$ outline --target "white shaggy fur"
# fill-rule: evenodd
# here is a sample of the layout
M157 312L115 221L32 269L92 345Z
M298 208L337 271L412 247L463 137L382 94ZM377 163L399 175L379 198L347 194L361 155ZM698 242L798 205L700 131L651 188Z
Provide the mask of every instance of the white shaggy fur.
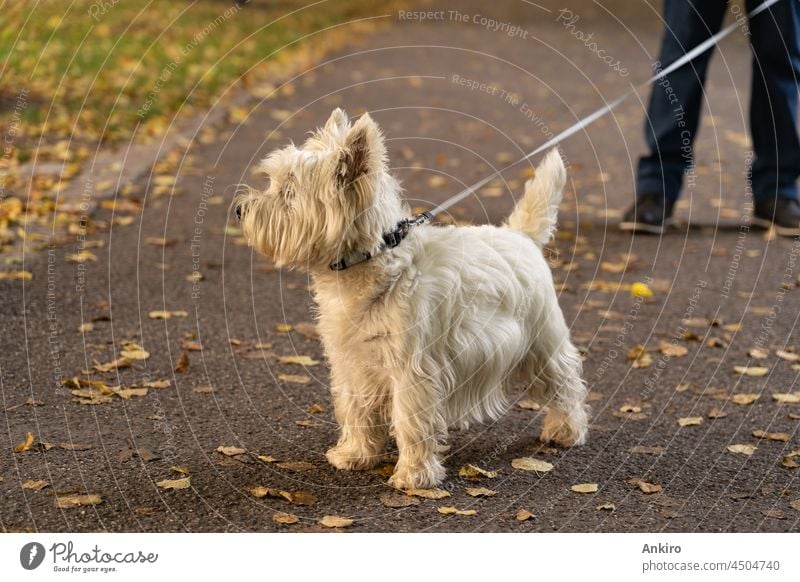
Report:
M379 127L366 113L352 125L340 109L299 149L292 146L271 153L260 167L272 180L266 192L250 191L236 199L244 234L252 245L280 265L310 270L319 311L319 326L331 370L331 386L336 417L341 427L339 442L326 453L330 462L339 469L367 469L380 461L391 434L396 440L400 455L390 483L399 488L421 488L439 485L446 475L439 454L446 449L448 427L464 428L472 423L498 418L507 408L508 385L516 378L526 382L531 397L547 409L540 438L566 446L584 443L588 429L581 358L572 343L553 286L551 274L540 248L552 237L566 174L559 152L551 151L526 186L525 194L503 227L415 227L400 245L341 272L330 270L330 263L360 250L378 251L382 236L410 213L399 197L400 188L388 171L384 143Z

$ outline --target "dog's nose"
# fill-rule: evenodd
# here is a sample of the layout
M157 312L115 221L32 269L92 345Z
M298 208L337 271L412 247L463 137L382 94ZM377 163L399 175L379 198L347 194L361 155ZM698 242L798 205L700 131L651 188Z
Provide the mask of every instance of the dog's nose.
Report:
M241 221L242 215L242 208L241 204L237 204L234 210L237 221Z

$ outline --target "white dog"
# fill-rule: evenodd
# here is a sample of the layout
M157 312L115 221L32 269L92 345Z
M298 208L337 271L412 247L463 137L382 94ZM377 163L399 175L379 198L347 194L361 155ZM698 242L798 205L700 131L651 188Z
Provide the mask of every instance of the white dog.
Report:
M571 342L541 247L551 238L566 177L560 153L552 150L526 185L525 194L503 226L451 227L408 223L409 210L400 198L400 187L388 171L385 147L379 126L366 113L351 125L343 110L335 110L324 127L311 136L300 149L292 145L273 152L259 166L271 181L265 192L250 190L236 198L235 209L248 243L281 266L310 270L319 311L319 327L331 369L331 385L335 414L342 430L337 445L327 452L327 459L338 469L368 469L380 461L391 434L397 441L400 456L389 483L400 489L437 486L446 475L439 454L444 450L448 429L499 417L507 408L508 385L517 377L527 384L530 396L547 409L540 438L567 447L586 441L587 417L581 357Z

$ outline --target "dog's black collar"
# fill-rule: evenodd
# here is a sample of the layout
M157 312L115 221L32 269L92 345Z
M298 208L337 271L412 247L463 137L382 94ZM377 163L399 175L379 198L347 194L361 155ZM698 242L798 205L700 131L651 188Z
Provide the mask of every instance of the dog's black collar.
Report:
M394 229L382 235L382 242L379 248L374 254L367 251L359 251L349 257L344 257L330 264L330 268L335 271L341 271L356 265L367 261L376 255L388 249L397 247L408 234L412 227L428 223L430 222L433 216L430 212L423 212L415 217L401 220Z

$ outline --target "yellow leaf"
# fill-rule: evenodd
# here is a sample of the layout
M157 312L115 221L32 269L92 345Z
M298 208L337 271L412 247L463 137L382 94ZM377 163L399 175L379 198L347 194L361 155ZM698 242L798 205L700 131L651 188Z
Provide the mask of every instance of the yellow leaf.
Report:
M662 491L662 486L659 484L655 484L651 483L641 480L637 481L637 485L642 492L646 494L651 494L658 493Z
M290 525L298 523L299 519L296 515L282 512L278 512L272 515L272 520L276 523L284 525Z
M18 271L14 271L0 272L0 280L30 280L33 276L31 272L25 271Z
M60 496L56 498L55 503L57 508L64 509L82 506L87 506L96 505L102 503L102 499L100 495L94 494L89 494L85 495L78 495Z
M754 445L748 444L734 444L728 446L727 449L730 453L743 454L749 456L753 454L756 448Z
M497 471L490 471L471 464L468 464L461 467L459 471L459 476L471 479L477 479L483 477L492 479L497 477Z
M190 487L190 482L191 476L181 478L177 479L167 479L157 482L156 485L161 488L168 489L178 490L179 489L185 489Z
M479 487L477 488L466 488L465 491L469 496L476 497L491 497L496 495L496 491L483 487Z
M39 491L45 488L49 485L49 482L42 480L29 480L22 484L22 488L35 491Z
M478 514L476 510L460 510L454 507L450 506L441 506L437 507L437 511L441 514L446 515L452 515L470 516Z
M85 333L90 332L94 330L94 325L91 323L84 323L79 326L78 331L81 333Z
M87 250L83 250L76 253L67 254L65 258L67 261L79 263L83 263L89 261L97 261L98 257L89 251Z
M632 297L636 297L649 298L653 297L653 291L644 283L636 282L631 285L630 293Z
M602 510L615 511L616 507L614 503L608 502L604 503L596 506L596 510Z
M680 357L684 356L688 354L688 349L681 345L670 342L662 341L659 345L659 349L662 354L669 357Z
M535 515L527 510L521 509L516 513L515 518L519 521L526 521L535 518Z
M150 357L150 353L145 350L137 344L133 343L128 343L123 346L123 350L121 350L120 355L126 358L133 360L144 360Z
M760 394L750 393L739 393L731 396L731 401L737 404L742 405L747 405L751 404L760 398Z
M234 456L241 455L246 453L245 449L233 446L219 446L216 451L226 456Z
M95 364L94 368L96 371L104 373L120 369L129 367L132 365L132 361L125 357L121 357L113 361L103 364Z
M553 466L551 463L531 457L524 457L522 458L513 459L511 464L513 468L526 471L543 472L548 472L552 470Z
M583 483L581 484L572 485L570 489L574 492L583 494L596 493L598 490L598 484L594 483Z
M350 518L343 517L331 515L326 515L320 520L320 524L325 527L332 528L338 528L347 527L353 524L354 520Z
M283 356L279 357L279 362L283 364L287 364L307 366L314 366L320 363L308 356L302 355L291 355L289 356Z
M450 497L450 493L448 491L437 488L430 489L411 489L404 491L408 495L430 499L440 499Z
M280 324L276 326L276 331L281 332L289 332L292 330L292 326L287 324Z
M111 388L112 392L124 400L128 400L133 397L142 397L146 396L148 392L148 388Z
M306 375L284 374L279 374L278 379L282 381L287 382L301 384L307 384L311 381L310 377Z
M677 420L677 424L682 427L701 425L703 421L703 417L684 417Z
M774 400L780 403L785 404L795 404L800 403L800 392L795 392L793 393L774 393L772 396Z
M26 452L30 449L34 442L35 438L32 432L28 432L27 435L26 440L16 445L15 450L14 448L15 453L21 453Z
M734 366L734 371L741 375L745 375L751 377L760 377L764 376L769 372L769 368L765 367L755 366Z

